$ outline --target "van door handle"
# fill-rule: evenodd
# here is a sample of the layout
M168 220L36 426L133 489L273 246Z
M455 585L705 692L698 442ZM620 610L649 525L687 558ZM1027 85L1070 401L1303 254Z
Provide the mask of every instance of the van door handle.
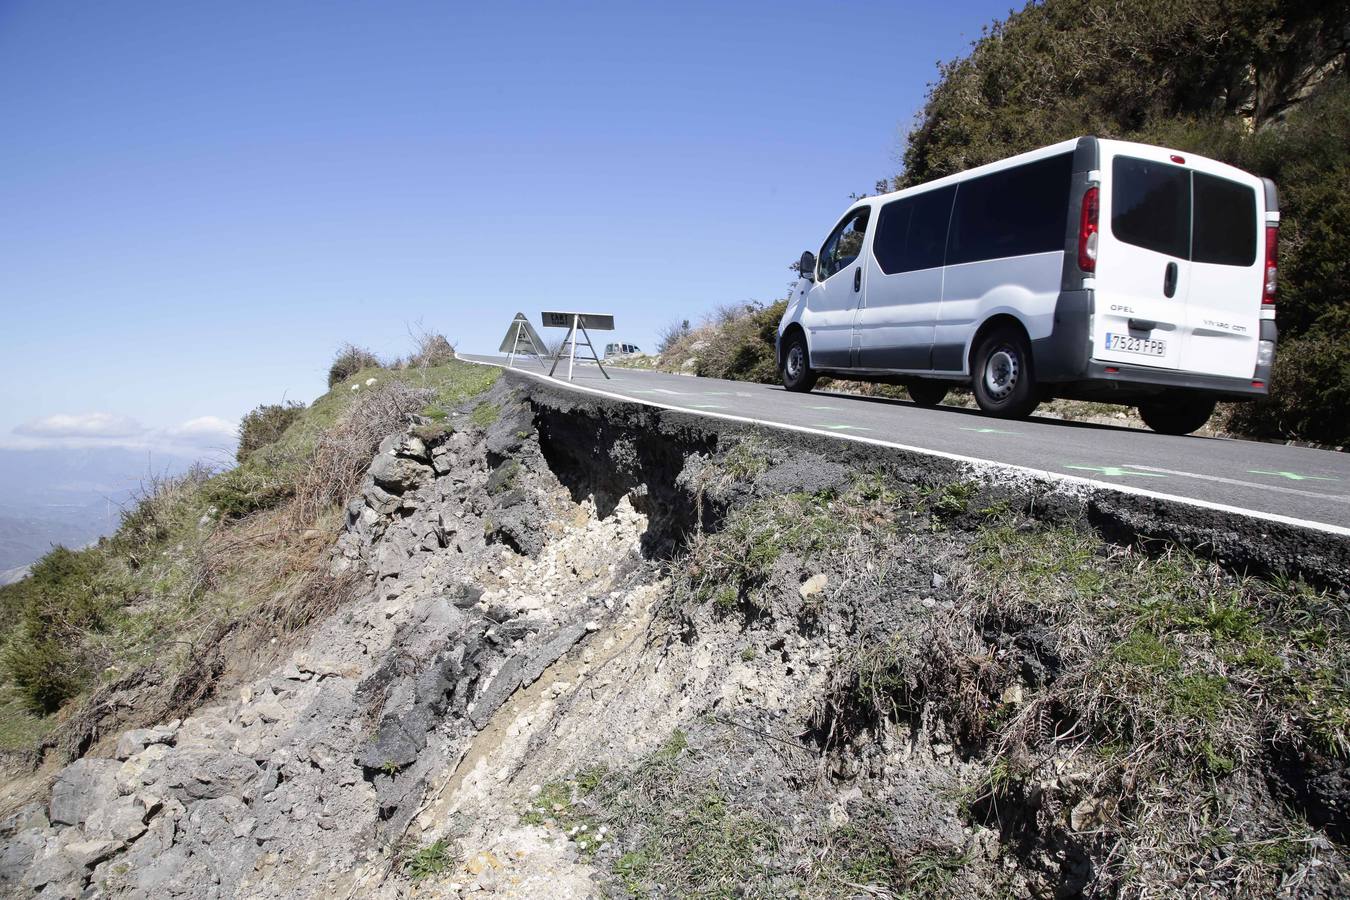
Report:
M1165 271L1163 290L1165 297L1172 298L1176 291L1178 276L1178 267L1176 262L1172 261L1167 264Z
M853 287L855 292L860 291L861 281L861 267L859 266L855 271Z

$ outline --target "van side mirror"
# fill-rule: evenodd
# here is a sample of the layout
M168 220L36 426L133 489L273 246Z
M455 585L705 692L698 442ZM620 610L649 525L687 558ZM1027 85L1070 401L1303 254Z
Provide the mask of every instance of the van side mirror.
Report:
M798 266L800 275L810 281L815 282L816 256L809 250L802 253Z

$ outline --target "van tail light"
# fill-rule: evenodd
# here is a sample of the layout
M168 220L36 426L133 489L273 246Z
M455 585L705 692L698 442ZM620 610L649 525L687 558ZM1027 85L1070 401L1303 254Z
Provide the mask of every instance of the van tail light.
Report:
M1278 226L1269 224L1266 228L1266 247L1262 299L1262 304L1272 306L1276 303L1277 285Z
M1098 238L1099 188L1091 185L1083 195L1080 217L1080 226L1078 242L1078 266L1084 273L1095 273L1098 250Z

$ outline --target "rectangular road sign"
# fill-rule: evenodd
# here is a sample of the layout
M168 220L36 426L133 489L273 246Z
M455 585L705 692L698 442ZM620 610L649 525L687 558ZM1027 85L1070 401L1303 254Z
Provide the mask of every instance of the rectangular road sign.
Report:
M575 320L584 329L591 330L610 331L614 330L614 316L609 314L582 313L569 311L564 312L554 311L546 311L541 314L542 324L546 327L572 328Z

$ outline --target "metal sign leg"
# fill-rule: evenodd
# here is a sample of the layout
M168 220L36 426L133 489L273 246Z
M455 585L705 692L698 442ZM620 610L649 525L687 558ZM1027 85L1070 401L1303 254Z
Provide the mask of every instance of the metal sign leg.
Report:
M576 318L574 317L573 325L569 330L567 338L559 345L558 350L554 357L553 365L548 374L552 377L560 362L563 351L573 339L576 326ZM571 367L569 363L569 380L571 380ZM575 349L573 341L572 346L573 355Z
M580 329L585 336L586 342L591 351L593 357L603 375L607 380L611 380L610 376L606 372L589 336L589 333L583 324Z
M579 325L579 315L573 317L573 324L570 333L572 339L571 343L569 360L568 381L573 380L573 371L576 353L576 332Z

